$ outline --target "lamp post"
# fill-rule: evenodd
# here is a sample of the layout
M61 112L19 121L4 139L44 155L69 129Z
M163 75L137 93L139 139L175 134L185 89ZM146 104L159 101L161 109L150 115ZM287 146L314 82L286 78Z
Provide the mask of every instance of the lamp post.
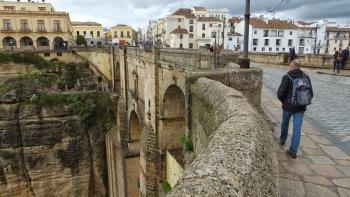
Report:
M246 0L245 13L244 15L245 19L245 23L244 40L244 54L243 58L240 59L239 64L241 68L249 68L250 66L250 60L248 56L248 52L249 36L249 30L250 12L250 0Z

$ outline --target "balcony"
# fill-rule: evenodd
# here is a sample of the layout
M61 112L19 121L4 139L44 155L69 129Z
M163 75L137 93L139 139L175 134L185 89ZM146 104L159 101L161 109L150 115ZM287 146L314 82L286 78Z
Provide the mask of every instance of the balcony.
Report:
M47 28L39 28L38 27L37 32L47 32L46 29Z
M2 28L1 32L14 32L13 28L11 27L4 27L6 28Z
M32 30L30 28L26 27L22 27L20 30L20 32L25 33L32 32Z
M60 28L55 28L54 27L53 32L62 32L64 31Z

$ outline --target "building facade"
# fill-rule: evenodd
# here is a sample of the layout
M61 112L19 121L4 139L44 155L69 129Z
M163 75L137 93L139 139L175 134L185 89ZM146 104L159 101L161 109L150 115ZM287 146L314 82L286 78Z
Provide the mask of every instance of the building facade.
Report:
M103 28L101 24L94 22L72 22L72 31L74 40L76 40L77 36L80 35L84 37L86 39L88 47L89 46L95 46L100 41L104 38L103 32Z
M248 50L255 52L288 52L290 48L295 48L297 53L298 47L298 27L290 21L275 19L270 20L265 18L251 18L249 28L249 41ZM237 33L244 34L245 21L241 20L232 27Z
M110 40L111 39L112 44L119 44L123 45L125 44L129 44L133 43L133 34L135 31L130 26L122 24L118 24L118 25L111 27L108 32L107 36Z
M69 14L65 12L57 12L51 4L44 1L40 2L20 2L22 1L12 2L2 1L0 4L0 38L2 39L0 42L0 50L67 50L71 45L72 41L71 24Z

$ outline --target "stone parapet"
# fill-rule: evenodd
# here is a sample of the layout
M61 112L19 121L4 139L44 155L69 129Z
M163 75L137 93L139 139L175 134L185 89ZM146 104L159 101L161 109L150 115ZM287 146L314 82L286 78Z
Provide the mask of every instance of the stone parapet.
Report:
M192 121L191 124L196 158L186 170L184 175L176 184L168 196L262 196L279 196L278 183L278 169L276 157L274 153L274 149L272 133L266 122L255 109L249 103L242 93L226 86L222 83L205 78L199 78L190 87L192 105L191 110Z

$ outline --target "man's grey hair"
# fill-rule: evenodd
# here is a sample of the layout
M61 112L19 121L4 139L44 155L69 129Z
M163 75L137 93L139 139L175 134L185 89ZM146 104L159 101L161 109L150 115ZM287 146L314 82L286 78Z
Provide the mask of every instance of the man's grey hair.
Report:
M296 69L301 67L301 65L300 61L296 60L292 60L290 64L290 68L292 69Z

